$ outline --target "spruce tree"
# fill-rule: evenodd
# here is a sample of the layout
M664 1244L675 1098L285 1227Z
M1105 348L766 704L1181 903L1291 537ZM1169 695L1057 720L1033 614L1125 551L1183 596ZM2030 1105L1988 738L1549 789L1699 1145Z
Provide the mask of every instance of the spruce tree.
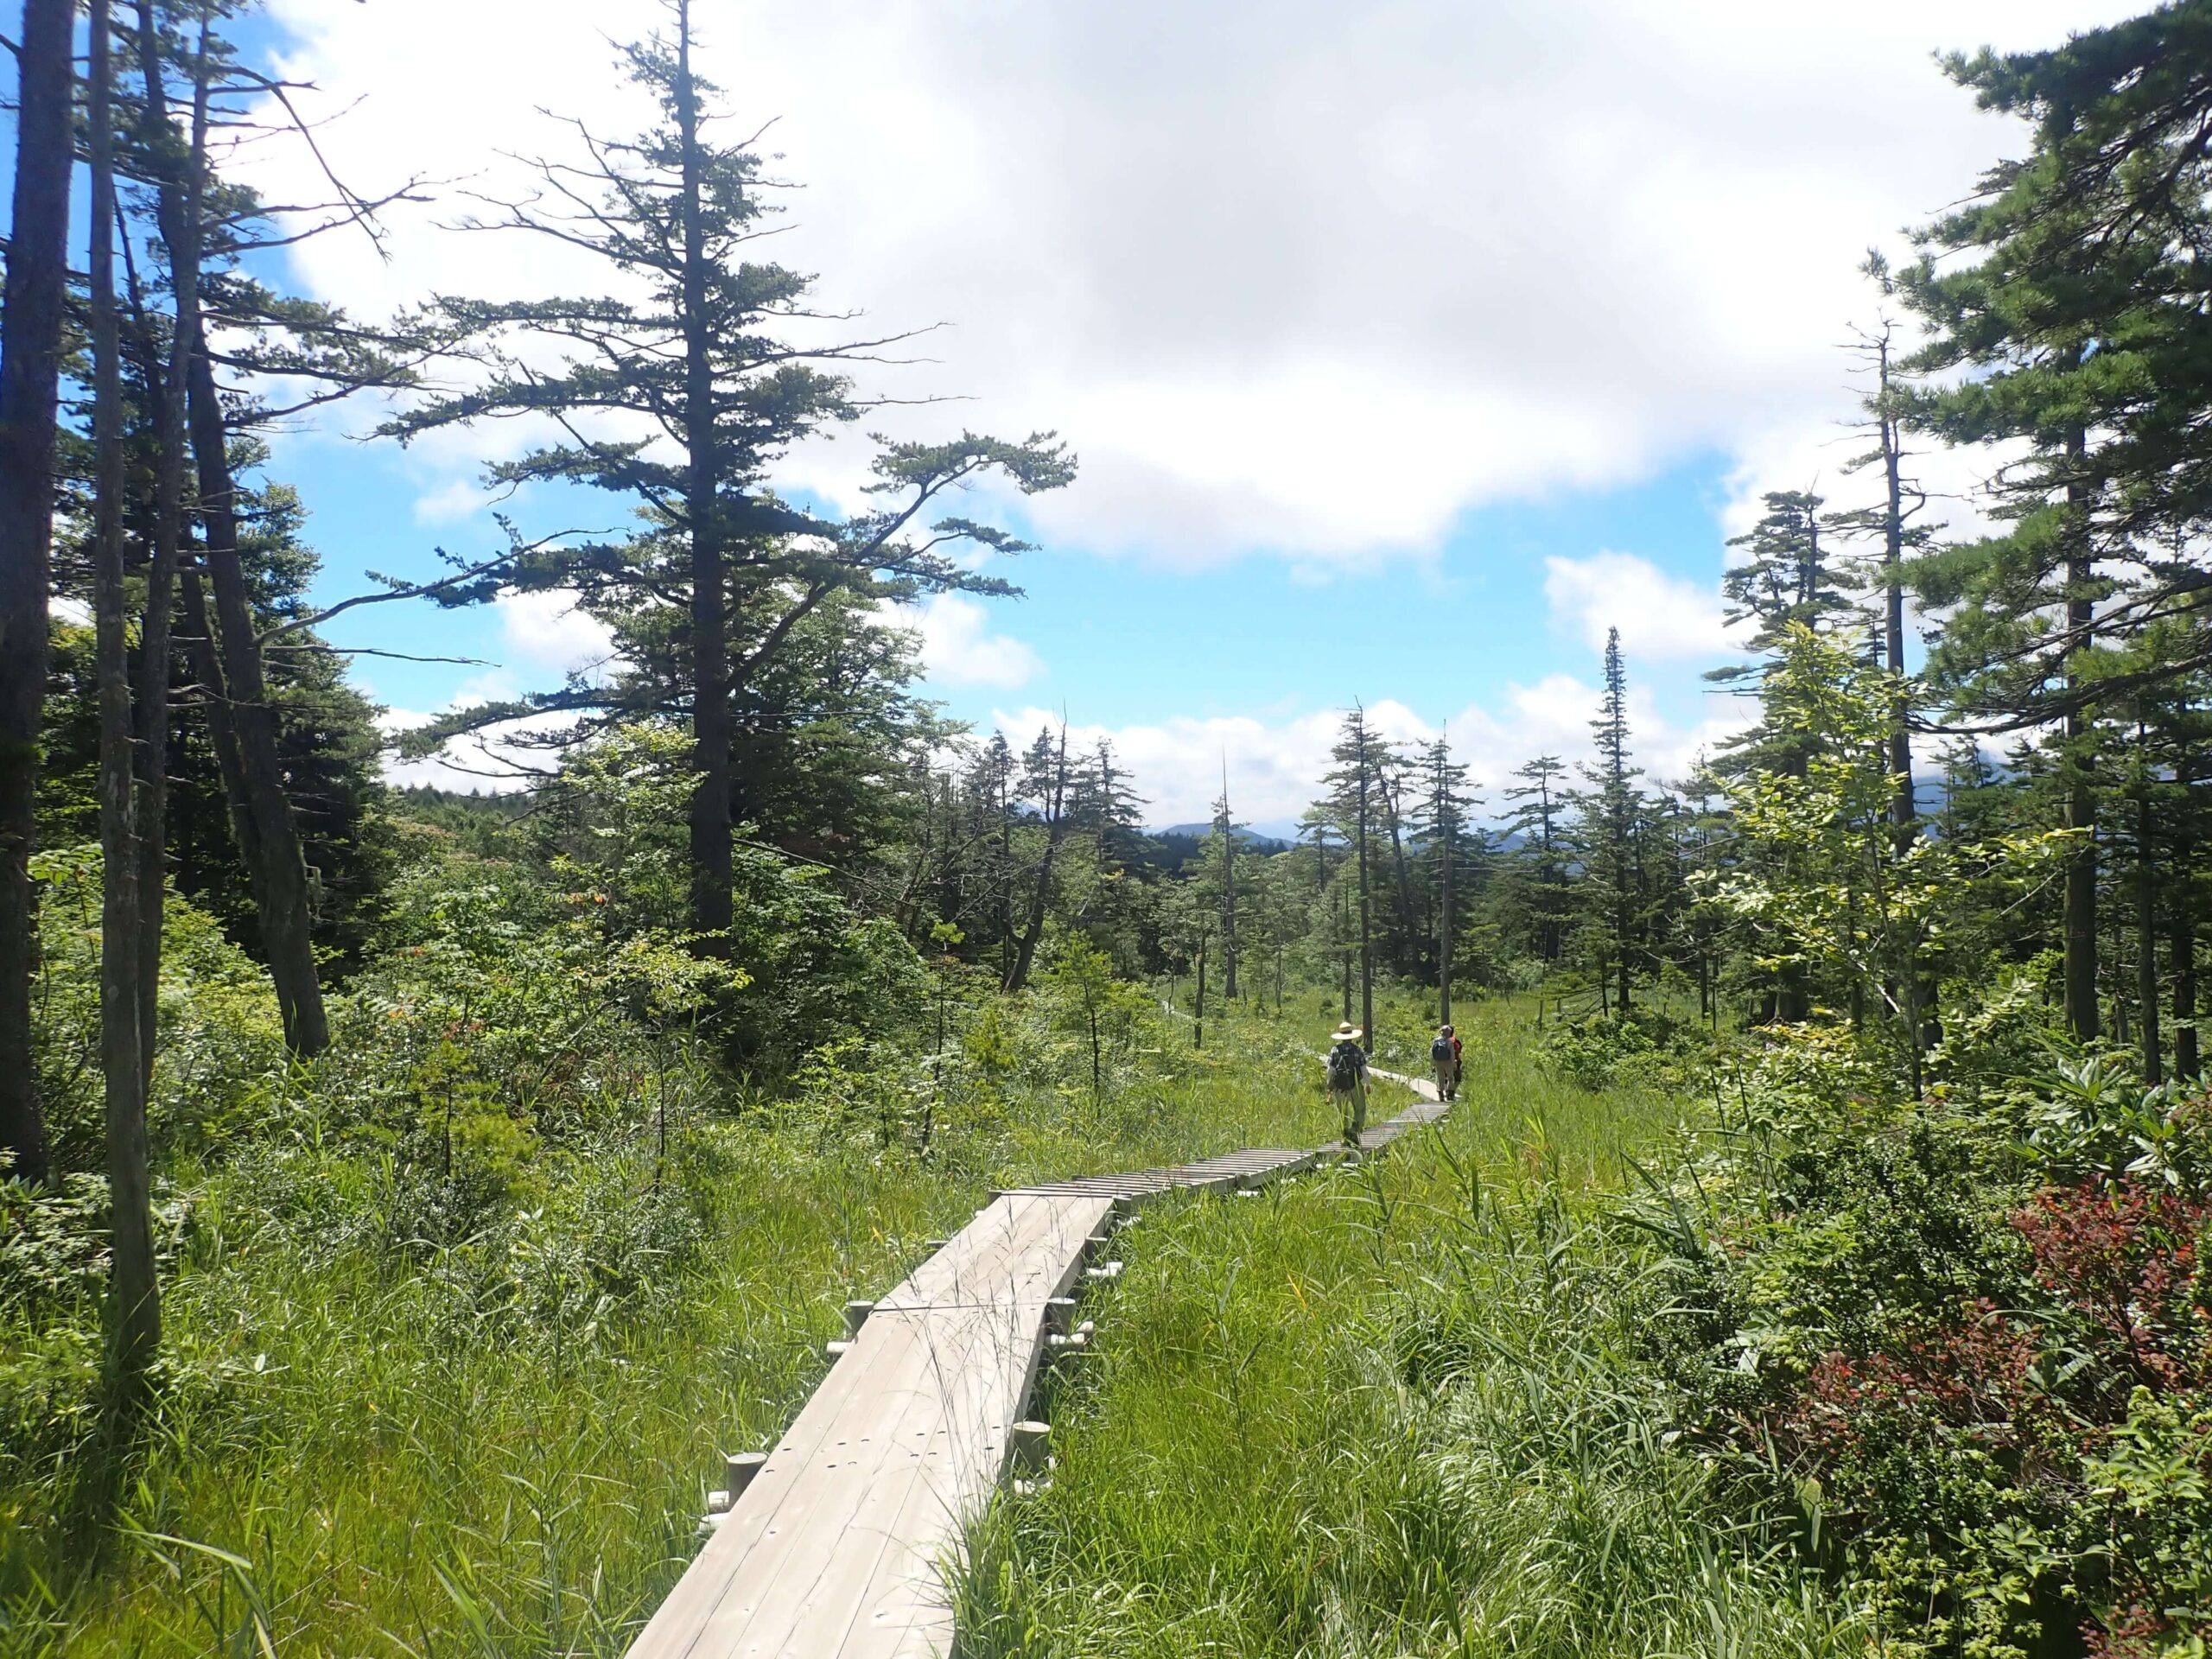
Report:
M1374 974L1371 878L1374 834L1379 815L1387 743L1372 731L1361 705L1356 705L1345 715L1332 752L1332 769L1325 775L1332 791L1328 801L1338 831L1344 839L1357 873L1357 931L1361 1027L1370 1051L1374 1043L1373 1011Z
M634 501L643 528L621 540L536 549L515 573L524 586L573 590L617 635L618 660L605 678L517 702L485 705L427 730L425 742L549 710L578 714L577 734L607 721L683 717L693 735L689 836L693 923L702 950L716 951L732 921L731 839L738 709L801 622L841 594L891 602L945 591L1014 592L948 552L957 543L1011 554L1026 543L964 518L924 518L938 498L995 474L1025 493L1058 487L1072 475L1072 461L1047 434L1014 443L969 434L946 443L883 442L874 464L875 509L838 521L801 512L777 499L767 474L792 445L815 431L859 419L868 406L847 372L893 343L884 337L800 345L792 335L818 333L809 276L747 256L766 234L772 185L754 149L709 136L715 87L696 72L690 0L672 0L672 31L624 50L625 72L656 100L658 118L636 138L612 142L573 122L583 160L536 162L538 197L503 209L477 228L547 238L600 259L608 294L504 302L445 300L441 310L480 363L480 384L415 408L385 429L407 440L445 426L518 416L550 417L563 438L488 470L500 485L576 482ZM609 436L603 418L624 411L648 417L652 438Z
M2212 229L2212 163L2202 137L2212 94L2212 11L2190 3L2082 35L2051 51L1953 59L1948 67L1986 108L2026 118L2034 128L2031 152L1986 175L1977 198L1921 233L1929 254L1899 275L1901 289L1931 334L1911 365L1944 377L1916 395L1910 412L1917 424L1957 443L2009 442L2025 452L1992 480L2001 532L1929 557L1918 586L1952 613L1930 670L1956 721L1986 734L2046 730L2066 824L2075 836L2063 897L2064 997L2069 1024L2081 1039L2098 1034L2101 712L2212 659L2196 617L2203 580L2196 550L2212 506L2212 373L2207 371L2212 279L2200 254ZM2127 638L2164 620L2182 625L2169 650L2150 658L2127 648Z
M1518 767L1513 775L1526 781L1503 791L1505 800L1519 804L1503 823L1504 832L1521 840L1516 862L1527 872L1539 955L1548 965L1559 962L1563 946L1567 884L1563 817L1570 796L1564 782L1568 769L1557 755L1541 755Z
M1643 950L1639 862L1637 846L1643 802L1635 780L1642 774L1632 760L1625 676L1617 626L1608 630L1599 713L1591 723L1597 759L1581 770L1590 787L1578 797L1580 849L1589 899L1589 920L1601 988L1610 971L1614 1013L1624 1016L1630 1011L1634 962Z
M1468 767L1453 760L1447 734L1422 747L1420 768L1425 796L1417 830L1426 859L1433 872L1430 887L1434 901L1434 938L1440 1018L1446 1024L1452 1021L1452 998L1457 944L1462 921L1461 870L1478 849L1478 839L1468 823L1471 809L1481 804L1467 792Z

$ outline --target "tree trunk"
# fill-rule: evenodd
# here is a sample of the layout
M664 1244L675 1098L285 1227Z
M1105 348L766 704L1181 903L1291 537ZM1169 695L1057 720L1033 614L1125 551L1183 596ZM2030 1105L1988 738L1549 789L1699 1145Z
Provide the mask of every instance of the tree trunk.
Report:
M2088 647L2094 608L2088 591L2094 570L2087 542L2086 486L2075 480L2067 486L2067 497L2075 513L2069 531L2072 547L2066 563L2069 709L2064 728L2065 824L2081 836L2066 865L2063 906L2065 1013L2072 1033L2080 1042L2093 1042L2100 1034L2098 986L2096 804L2092 757L2088 752L2093 727L2088 710L2075 700L2082 688L2072 664ZM2077 427L2068 435L2069 459L2078 469L2086 456L2086 433Z
M215 601L213 628L202 602L198 620L209 637L209 656L221 666L221 688L211 681L208 694L225 702L225 720L210 727L232 737L232 754L223 767L242 857L247 867L288 1045L297 1054L314 1055L327 1046L328 1030L314 954L310 879L284 784L275 710L269 699L257 630L238 556L236 485L227 454L227 427L202 337L196 287L199 226L185 216L198 194L194 181L184 190L163 189L156 198L160 229L172 264L193 270L192 293L179 292L178 327L193 343L185 364L185 410L200 490L200 511L205 532L204 561ZM150 7L138 6L148 121L166 123L166 98L152 44ZM195 73L195 144L204 129L207 75L204 48Z
M314 1056L327 1046L328 1030L314 954L309 876L284 784L275 709L270 699L251 607L238 551L237 488L226 451L227 431L205 350L193 356L187 395L205 533L204 557L213 600L215 646L222 662L245 817L252 825L252 840L240 850L247 855L260 925L289 1049L302 1056Z
M1228 811L1228 796L1224 765L1224 880L1223 916L1224 955L1224 1001L1233 1001L1238 997L1235 866L1235 830L1233 814Z
M1888 413L1891 372L1886 334L1881 343L1877 413L1880 429L1885 486L1885 646L1886 668L1897 689L1889 737L1889 767L1896 781L1890 814L1903 842L1910 840L1917 810L1904 684L1905 671L1903 570L1904 524L1899 423Z
M251 874L259 865L254 821L246 807L247 794L226 680L198 563L180 567L180 592L202 691L200 702L207 714L210 741L223 787L230 830Z
M686 483L685 505L691 565L690 613L693 680L693 768L696 779L689 807L693 924L705 953L726 957L734 916L731 805L734 723L729 701L726 582L720 512L717 457L697 97L691 68L690 0L677 0L676 111L681 144L682 299L684 320Z
M2146 788L2137 801L2137 919L2138 987L2143 1073L2145 1082L2155 1085L2164 1079L2157 967L2156 892L2152 846L2152 810Z
M155 1269L142 1050L140 861L136 834L132 701L126 623L123 544L124 475L122 396L113 264L115 203L107 0L92 0L90 7L87 127L92 162L89 279L94 399L94 518L92 543L99 730L99 813L103 857L100 1001L100 1052L105 1097L112 1291L109 1325L115 1376L123 1380L142 1376L160 1344L160 1313Z
M2171 903L2170 949L2173 976L2174 1074L2177 1078L2193 1080L2200 1075L2199 1046L2196 1023L2197 1013L2195 922L2187 885L2177 883Z
M1205 1006L1207 954L1207 934L1201 931L1196 963L1196 978L1193 1048L1202 1049Z
M73 167L73 0L25 0L17 49L16 158L3 301L0 301L0 1143L18 1177L43 1183L51 1169L31 1032L31 992L38 954L36 900L29 874L48 645L48 602L60 333L67 302L67 242Z
M137 726L139 880L139 974L141 1061L149 1093L157 1046L157 1014L167 874L168 751L175 593L183 540L183 494L187 459L187 378L198 339L189 321L198 316L199 233L209 105L203 44L202 60L195 68L194 111L184 179L161 181L166 222L175 224L186 245L171 248L171 282L177 310L168 362L160 363L143 305L135 305L142 366L152 409L156 450L151 556L141 632ZM159 88L158 47L150 0L138 0L139 53Z
M1409 960L1402 960L1402 965L1407 971L1417 971L1421 931L1415 922L1411 892L1409 869L1402 842L1400 791L1386 780L1382 780L1391 849L1395 899L1399 922L1398 937Z
M1350 1024L1353 1013L1353 951L1349 938L1350 931L1345 915L1345 904L1340 887L1336 911L1337 936L1339 942L1342 1018L1345 1023Z

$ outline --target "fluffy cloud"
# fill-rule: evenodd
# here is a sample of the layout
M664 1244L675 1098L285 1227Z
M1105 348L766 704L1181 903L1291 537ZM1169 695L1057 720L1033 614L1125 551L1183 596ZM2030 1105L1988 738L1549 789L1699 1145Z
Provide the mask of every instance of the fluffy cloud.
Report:
M566 673L588 671L605 663L613 651L613 635L602 622L575 606L568 594L553 591L505 594L493 603L506 653L528 667ZM518 695L512 690L497 695Z
M1280 830L1319 795L1343 712L1332 710L1278 716L1179 717L1153 723L1070 725L1070 742L1084 750L1109 741L1147 803L1145 820L1155 826L1209 818L1224 775L1239 820ZM1502 796L1515 768L1539 754L1555 754L1574 765L1592 754L1589 725L1599 698L1597 687L1562 674L1510 689L1496 708L1471 706L1436 721L1393 700L1368 705L1370 725L1385 738L1410 746L1446 735L1486 803L1482 817L1501 818L1510 807ZM1750 711L1733 700L1717 700L1709 714L1692 726L1669 723L1643 693L1633 692L1630 702L1636 757L1649 778L1670 783L1687 776L1700 758L1748 723ZM1033 706L995 713L994 721L1018 747L1058 721L1054 711Z
M1037 676L1043 668L1034 652L1024 641L991 631L991 614L981 601L957 594L934 594L917 606L895 607L891 618L916 634L928 680L940 687L1018 688Z
M1846 397L1835 340L1870 300L1853 270L1866 246L1939 209L2020 137L1945 83L1928 59L1937 47L2034 45L2137 9L2136 0L1876 0L1848 10L1738 0L1506 8L1404 0L1351 9L1313 0L1089 0L1012 9L988 0L699 0L704 61L742 124L772 118L779 173L803 182L777 257L821 274L829 308L870 308L870 329L953 325L869 381L893 396L973 393L979 424L1061 428L1086 460L1084 480L1037 506L1042 528L1062 543L1198 562L1262 548L1327 564L1430 547L1472 505L1635 476L1697 451L1743 456L1816 433ZM611 74L606 8L592 0L385 0L372 8L276 0L298 41L287 69L359 109L322 135L340 169L366 187L411 172L501 195L520 182L498 153L561 145L543 106L618 134L639 120L641 101ZM296 255L311 287L372 310L439 290L504 296L600 280L572 254L521 238L441 232L428 216L395 225L388 264L358 238L325 238ZM851 438L792 458L791 477L845 495L861 472ZM263 181L278 200L306 188L272 150ZM893 430L943 428L942 411L890 410ZM426 512L452 511L462 499L431 478Z
M386 751L382 761L383 779L394 787L428 785L455 791L495 793L518 791L532 785L553 763L547 752L520 741L533 734L555 732L573 722L573 715L550 714L526 717L449 741L442 750L420 758L401 759L396 749ZM496 668L467 680L458 688L446 711L518 698L524 689L511 671ZM417 709L387 708L378 721L389 740L430 722L436 715Z
M1603 650L1611 628L1618 627L1624 652L1644 660L1710 662L1738 649L1726 625L1717 583L1699 584L1673 577L1642 556L1608 550L1582 559L1548 558L1545 591L1555 622L1564 624L1590 649Z

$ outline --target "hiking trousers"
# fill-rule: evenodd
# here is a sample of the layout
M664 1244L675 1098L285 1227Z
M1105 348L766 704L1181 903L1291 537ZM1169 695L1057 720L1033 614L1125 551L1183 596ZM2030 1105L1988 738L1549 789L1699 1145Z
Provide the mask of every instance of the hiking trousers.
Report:
M1343 1119L1345 1126L1344 1138L1348 1145L1355 1141L1366 1127L1367 1090L1364 1077L1351 1090L1338 1091Z

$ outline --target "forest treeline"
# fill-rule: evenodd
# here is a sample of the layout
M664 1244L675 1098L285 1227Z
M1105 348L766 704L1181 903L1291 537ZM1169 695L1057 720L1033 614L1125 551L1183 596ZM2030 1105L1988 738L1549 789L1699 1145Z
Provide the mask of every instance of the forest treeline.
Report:
M299 97L236 48L248 0L26 0L0 365L0 1132L11 1232L70 1260L72 1343L7 1382L22 1471L80 1457L86 1401L159 1397L181 1191L272 1146L310 1108L372 1187L408 1192L410 1237L467 1241L488 1214L524 1215L531 1160L604 1135L665 1154L671 1101L727 1103L733 1122L841 1101L882 1148L926 1160L949 1114L1049 1029L1071 1046L1066 1088L1100 1100L1153 1060L1152 984L1196 1015L1295 1001L1377 1029L1377 998L1540 995L1554 1063L1588 1079L1657 1051L1755 1070L1809 1141L1878 1098L1900 1140L2043 1209L2001 1236L2047 1243L2101 1203L2123 1236L2101 1259L2125 1313L2036 1397L2092 1447L2024 1473L2018 1439L1977 1452L2009 1525L2043 1526L2091 1486L2082 1459L2136 1433L2212 1478L2212 1314L2206 1313L2199 961L2208 918L2206 534L2212 520L2212 322L2207 322L2212 0L2183 0L2045 51L1950 60L1967 95L2024 123L2026 147L1892 257L1872 254L1838 414L1857 430L1845 504L1781 489L1731 549L1725 592L1745 652L1710 677L1751 712L1745 728L1677 779L1641 766L1618 635L1606 648L1588 760L1541 754L1478 791L1447 738L1408 745L1351 709L1294 845L1250 838L1225 784L1202 839L1162 840L1111 744L963 729L928 699L898 606L943 594L1007 594L1020 537L961 508L1067 486L1077 457L1054 433L874 439L868 508L842 516L775 487L793 445L870 418L870 366L899 344L819 312L809 278L770 257L782 185L721 124L684 0L620 62L653 112L635 134L561 111L524 194L450 233L550 238L604 280L524 301L439 294L374 320L286 285L281 253L307 237L373 236L429 189L321 173L321 200L271 203L240 181L248 147L314 144ZM625 510L616 534L503 521L500 543L323 601L308 501L272 469L272 433L358 403L391 444L522 421L540 441L485 470L499 485L595 492ZM1929 1651L2010 1652L2029 1628L2098 1629L2099 1652L2176 1652L2205 1631L2204 1529L2166 1539L2171 1571L2113 1543L1992 1545L1968 1509L1929 1554ZM454 711L390 739L329 625L366 605L480 607L515 594L561 594L606 628L607 659L551 691ZM2056 1054L2113 1119L2057 1185L2002 1162L2006 1131L1937 1119L1961 1101L2014 1102ZM497 772L486 794L387 785L391 747ZM1921 468L1936 449L1963 454L1982 481L1972 516L1942 513ZM1988 1287L1962 1269L1910 1319L1955 1318ZM1841 1529L1899 1549L1865 1468L1866 1497ZM5 1292L34 1325L61 1278ZM1722 1440L1758 1419L1740 1400L1713 1410ZM1793 1418L1808 1471L1834 1447ZM1889 1353L1906 1325L1854 1339Z

